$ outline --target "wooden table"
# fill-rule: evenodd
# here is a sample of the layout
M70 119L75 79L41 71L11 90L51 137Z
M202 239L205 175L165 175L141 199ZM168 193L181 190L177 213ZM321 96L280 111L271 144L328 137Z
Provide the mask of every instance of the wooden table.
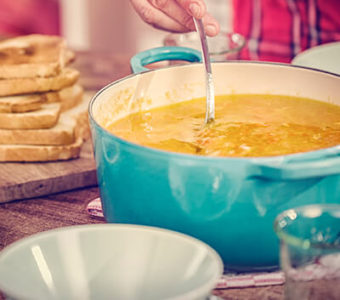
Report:
M102 219L89 216L86 211L86 206L88 202L99 196L99 192L97 187L91 187L47 196L33 199L22 200L8 203L0 204L0 249L10 244L15 241L38 232L60 227L84 224L105 223ZM225 299L240 299L279 300L283 299L283 286L275 286L252 288L217 290L214 293ZM0 294L0 300L4 299Z
M85 208L88 202L99 196L99 192L97 187L90 187L32 199L22 200L0 204L0 250L6 246L20 239L39 232L60 227L82 224L103 223L104 220L92 217L88 215ZM95 90L103 86L109 82L125 76L130 72L128 63L129 55L94 54L89 57L89 53L78 53L78 58L76 66L82 73L81 82L87 89ZM269 287L217 290L213 293L225 299L247 299L276 300L283 299L283 286L269 286ZM0 293L0 300L5 299Z

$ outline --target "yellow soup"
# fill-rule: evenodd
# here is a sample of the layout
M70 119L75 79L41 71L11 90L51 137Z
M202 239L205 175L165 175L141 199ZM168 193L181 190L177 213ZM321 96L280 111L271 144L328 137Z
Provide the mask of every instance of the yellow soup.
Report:
M334 146L340 143L340 106L309 99L296 97L272 95L225 95L216 97L216 106L215 123L203 126L205 111L205 98L199 98L171 105L132 114L113 123L108 129L114 134L129 141L142 145L169 151L210 156L245 156L249 157L270 156L309 151Z

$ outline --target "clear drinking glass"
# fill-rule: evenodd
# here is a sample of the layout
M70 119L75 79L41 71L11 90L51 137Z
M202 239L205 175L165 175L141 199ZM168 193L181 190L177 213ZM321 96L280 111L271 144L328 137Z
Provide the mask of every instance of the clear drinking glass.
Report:
M280 239L280 258L281 266L285 274L286 281L285 286L285 299L303 300L326 299L331 300L340 299L340 204L323 204L319 205L313 205L303 206L285 211L278 216L275 221L274 226L276 233Z
M207 37L207 39L210 55L212 61L216 61L235 60L239 58L239 54L245 44L245 38L241 35L237 33L233 33L221 31L217 36L213 37ZM193 48L200 51L201 49L200 39L197 32L191 32L187 33L182 33L178 34L174 33L166 35L163 41L163 46L177 46L188 47Z

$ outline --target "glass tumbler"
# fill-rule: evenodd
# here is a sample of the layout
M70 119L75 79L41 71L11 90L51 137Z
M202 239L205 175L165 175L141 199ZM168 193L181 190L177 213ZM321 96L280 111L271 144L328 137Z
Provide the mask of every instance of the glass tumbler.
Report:
M303 206L287 210L280 214L276 219L274 225L274 229L280 240L280 262L286 278L285 287L285 299L303 300L326 299L331 300L340 299L340 204L323 204L319 205L313 205Z
M245 44L245 38L241 35L237 33L233 33L221 31L218 35L214 37L207 37L207 41L209 49L211 60L216 62L219 61L231 60L235 60L239 58L239 54ZM201 49L200 39L197 32L190 32L188 33L174 33L166 35L163 41L163 46L177 46L193 48L200 51Z

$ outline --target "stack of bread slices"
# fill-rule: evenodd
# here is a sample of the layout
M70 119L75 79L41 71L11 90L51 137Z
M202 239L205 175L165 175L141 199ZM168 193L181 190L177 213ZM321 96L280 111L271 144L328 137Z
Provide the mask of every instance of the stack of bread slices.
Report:
M38 35L34 34L0 41L0 161L15 162L66 160L79 157L80 151L85 139L89 137L89 128L87 118L87 110L88 102L83 95L83 88L78 84L79 72L69 66L75 57L74 52L67 48L65 40L58 36Z

